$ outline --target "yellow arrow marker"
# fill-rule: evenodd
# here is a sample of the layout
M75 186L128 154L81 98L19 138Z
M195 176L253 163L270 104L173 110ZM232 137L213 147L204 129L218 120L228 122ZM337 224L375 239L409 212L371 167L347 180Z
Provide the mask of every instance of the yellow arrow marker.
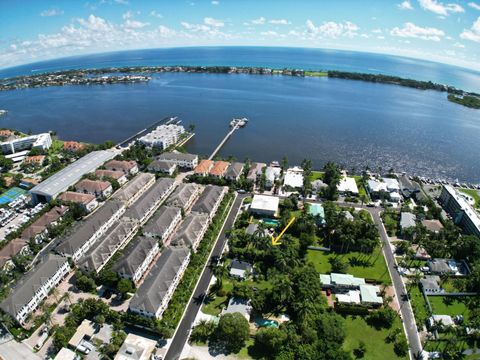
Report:
M280 239L288 228L290 227L295 220L295 217L292 217L288 224L286 226L282 231L276 238L273 235L272 238L272 245L278 245L282 244L279 242Z

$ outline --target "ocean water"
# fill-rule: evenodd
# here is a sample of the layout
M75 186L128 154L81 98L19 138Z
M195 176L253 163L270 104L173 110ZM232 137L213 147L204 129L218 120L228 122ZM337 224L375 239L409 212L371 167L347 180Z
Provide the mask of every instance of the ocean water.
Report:
M283 76L165 73L155 75L150 83L56 87L0 92L0 108L9 109L8 115L0 119L0 126L35 132L56 130L60 138L92 142L109 140L120 141L163 117L178 115L185 125L196 124L196 135L188 144L188 151L201 154L209 154L228 131L228 124L232 117L247 117L251 120L246 127L235 132L219 154L243 160L247 158L259 161L279 160L286 154L291 164L298 164L305 158L311 159L315 167L320 168L327 161L335 161L348 168L394 169L412 174L480 182L480 112L448 102L444 93L418 90L391 85L325 78L300 78Z

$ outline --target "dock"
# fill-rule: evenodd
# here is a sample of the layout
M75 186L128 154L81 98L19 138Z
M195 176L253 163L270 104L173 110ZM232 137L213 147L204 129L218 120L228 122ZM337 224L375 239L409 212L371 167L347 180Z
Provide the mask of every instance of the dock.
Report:
M231 136L236 130L240 128L240 126L241 125L237 124L232 127L232 128L226 135L215 149L211 154L208 159L208 160L212 160L215 156L220 150Z

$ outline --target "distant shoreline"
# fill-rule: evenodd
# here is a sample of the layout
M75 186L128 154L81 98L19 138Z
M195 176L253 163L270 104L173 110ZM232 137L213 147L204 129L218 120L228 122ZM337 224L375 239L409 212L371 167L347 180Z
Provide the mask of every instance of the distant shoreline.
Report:
M150 74L172 72L195 73L238 74L245 74L274 76L323 77L362 81L385 84L389 84L424 90L432 90L448 93L447 101L471 108L480 109L480 94L466 91L448 85L440 84L429 81L422 81L387 75L352 72L320 70L316 71L297 69L281 69L253 67L213 66L133 66L131 67L112 67L96 69L82 69L57 71L35 75L21 76L4 79L0 79L0 90L4 91L27 88L34 88L52 86L81 85L145 82L150 81ZM105 75L119 73L123 75Z

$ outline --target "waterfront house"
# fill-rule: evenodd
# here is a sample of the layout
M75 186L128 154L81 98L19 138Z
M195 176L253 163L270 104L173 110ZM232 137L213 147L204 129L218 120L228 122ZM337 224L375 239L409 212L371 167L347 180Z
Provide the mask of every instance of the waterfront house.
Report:
M120 278L124 278L132 280L136 286L137 285L146 272L160 250L159 244L157 239L147 236L138 236L129 243L123 252L122 256L113 267L113 270L117 273Z
M19 324L23 326L28 316L36 310L44 299L48 296L49 292L61 282L70 271L70 267L67 258L49 253L41 259L38 265L37 265L20 279L5 300L0 304L0 308L15 319Z
M86 145L82 143L74 141L65 141L63 144L63 150L69 152L78 152L82 150L86 147Z
M346 173L344 173L340 180L339 184L337 186L337 190L340 194L345 195L358 195L359 193L358 187L356 183L355 178L346 176Z
M93 180L87 179L83 179L75 185L75 190L80 193L89 194L93 195L98 198L106 198L112 194L113 188L111 184L107 181Z
M198 164L198 155L185 153L175 152L166 152L156 156L155 160L163 161L174 164L181 168L194 169Z
M205 160L201 160L199 164L195 167L194 172L195 175L203 176L207 176L214 165L214 163L212 160L208 160L204 159Z
M209 174L212 176L219 178L223 178L230 164L228 162L222 161L215 161L215 162L212 168L210 169Z
M160 319L168 304L177 286L181 279L190 260L190 252L188 248L184 247L171 247L164 250L129 303L129 311L146 317Z
M250 205L249 212L256 215L265 216L275 217L278 212L280 198L273 196L261 195L255 194L252 201Z
M294 189L298 189L302 188L303 184L303 169L297 166L295 166L295 167L287 169L287 170L284 177L284 186L286 186Z
M137 163L135 161L131 161L111 160L104 165L106 170L118 171L122 171L124 174L129 175L133 175L137 174L139 170L138 167Z
M58 200L68 203L70 202L79 204L83 207L85 211L90 212L98 206L98 202L95 195L67 191L58 196Z
M126 176L123 171L104 170L100 169L95 171L94 175L100 179L103 180L113 179L117 181L119 185L121 185L125 184L128 180Z
M247 175L247 179L252 182L255 183L261 178L263 172L263 168L265 168L267 164L255 162L251 164L249 171Z
M267 189L271 189L275 183L280 177L281 173L281 169L280 167L276 167L268 166L265 171L265 177L266 181L265 186Z
M234 162L229 165L225 173L225 177L227 180L234 181L238 181L243 172L244 166L246 166L242 163L238 162Z

